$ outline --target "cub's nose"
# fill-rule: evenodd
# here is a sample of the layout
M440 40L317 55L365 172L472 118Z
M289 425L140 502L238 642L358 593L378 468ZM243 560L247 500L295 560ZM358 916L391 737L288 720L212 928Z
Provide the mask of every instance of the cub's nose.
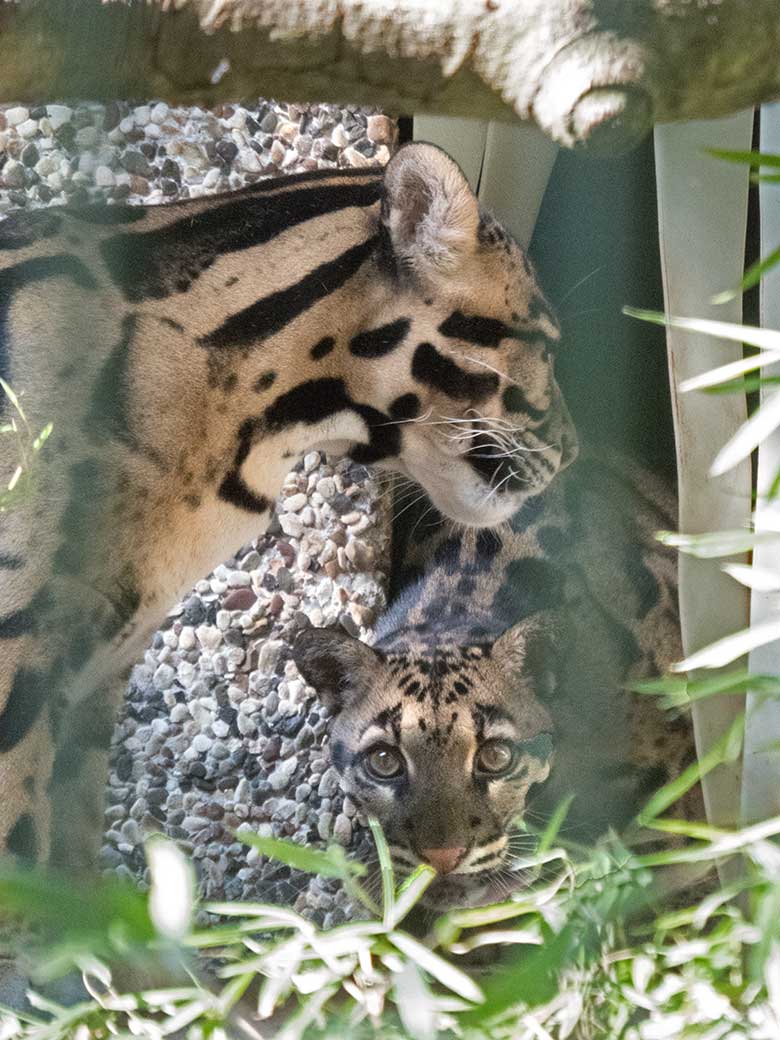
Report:
M425 859L438 873L443 874L449 873L459 864L466 852L466 847L462 848L450 848L424 849L422 853Z

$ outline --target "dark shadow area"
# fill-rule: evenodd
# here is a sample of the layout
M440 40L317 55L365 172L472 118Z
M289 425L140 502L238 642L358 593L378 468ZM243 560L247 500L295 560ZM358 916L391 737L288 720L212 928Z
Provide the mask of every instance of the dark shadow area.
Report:
M663 300L659 254L653 145L651 138L630 155L610 160L596 160L571 152L560 152L538 219L530 251L542 285L562 325L563 339L556 370L582 440L590 445L616 447L669 474L674 473L674 443L664 330L623 316L624 304L663 310Z

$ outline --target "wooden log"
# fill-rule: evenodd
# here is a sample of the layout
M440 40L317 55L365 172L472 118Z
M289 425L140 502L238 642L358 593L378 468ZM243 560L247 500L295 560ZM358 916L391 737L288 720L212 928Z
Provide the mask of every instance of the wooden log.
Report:
M333 100L378 105L390 112L425 112L535 122L558 143L612 154L634 144L657 122L719 116L780 95L780 7L775 0L638 0L626 4L591 0L317 0L0 0L0 95L7 101L32 101L56 98L162 98L170 102L213 104L255 95L274 96L293 101Z

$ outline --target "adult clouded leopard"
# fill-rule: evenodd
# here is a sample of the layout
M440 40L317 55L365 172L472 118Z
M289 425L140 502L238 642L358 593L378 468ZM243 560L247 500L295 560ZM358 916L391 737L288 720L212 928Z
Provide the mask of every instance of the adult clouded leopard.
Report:
M100 799L116 688L163 613L184 589L262 529L279 486L296 457L313 445L352 450L353 457L403 472L422 484L442 512L467 525L498 525L574 456L576 441L554 377L551 349L559 336L526 260L504 231L483 213L454 162L433 146L414 144L400 150L385 170L306 174L260 183L234 195L204 198L160 208L91 208L18 214L0 224L0 373L21 395L32 427L52 420L54 431L41 456L33 491L23 504L0 518L0 849L72 865L93 861L100 828ZM476 436L468 445L448 438L440 422L451 417L466 423ZM0 476L10 477L18 461L6 437ZM515 460L505 451L502 423L517 430Z
M429 897L459 905L500 894L512 856L511 822L523 813L531 787L530 811L545 816L569 793L576 795L566 823L569 835L585 841L628 822L655 788L680 771L694 747L686 719L664 718L651 698L628 694L624 687L631 679L659 674L680 655L675 559L652 536L673 522L672 496L648 473L598 458L583 458L540 494L530 499L503 529L478 531L458 529L421 507L402 533L394 597L370 647L336 630L304 630L294 649L298 667L336 714L331 724L332 757L353 802L382 821L398 863L409 868L426 859L444 875ZM687 809L700 807L694 794Z

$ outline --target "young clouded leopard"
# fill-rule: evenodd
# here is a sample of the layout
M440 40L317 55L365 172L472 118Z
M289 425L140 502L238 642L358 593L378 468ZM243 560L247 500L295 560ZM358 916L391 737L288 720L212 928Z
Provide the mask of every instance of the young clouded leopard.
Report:
M426 860L443 875L429 895L434 902L463 904L494 897L506 890L513 849L512 822L527 811L538 823L569 793L576 795L566 824L568 835L586 841L629 822L652 791L678 772L693 751L687 720L663 718L652 699L629 694L623 687L633 679L659 674L680 655L675 558L653 538L654 532L673 523L673 501L660 483L644 470L586 457L569 468L544 493L529 500L504 529L488 531L458 529L420 507L396 556L395 594L370 647L336 630L305 630L294 649L297 665L335 714L331 727L332 757L348 796L365 812L376 814L385 829L397 864L408 869Z

